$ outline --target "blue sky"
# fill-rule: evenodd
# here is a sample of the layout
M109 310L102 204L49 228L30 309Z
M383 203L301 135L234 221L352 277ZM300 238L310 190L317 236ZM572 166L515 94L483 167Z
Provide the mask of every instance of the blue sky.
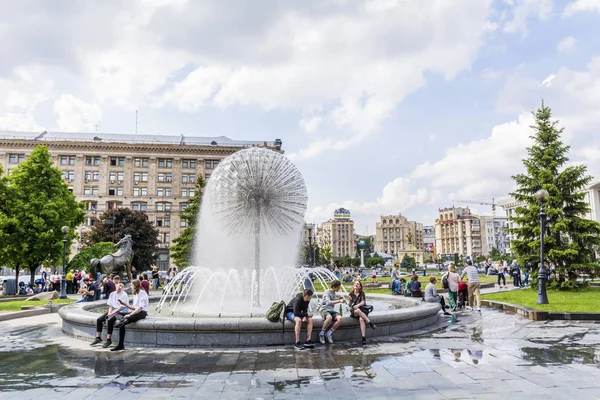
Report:
M223 135L236 139L283 140L285 150L303 173L309 192L308 221L321 222L331 217L334 209L343 206L352 210L358 233L372 232L380 214L399 213L426 224L433 224L438 208L452 205L452 199L499 199L512 189L511 175L520 172L529 134L530 114L544 98L566 129L564 139L572 146L571 161L588 164L590 174L600 174L600 113L600 36L596 27L600 21L600 0L311 0L302 2L154 0L112 0L97 2L27 0L4 5L0 20L1 56L0 77L0 129L123 132L135 131L135 109L139 110L139 133ZM477 207L478 212L489 213L486 207Z

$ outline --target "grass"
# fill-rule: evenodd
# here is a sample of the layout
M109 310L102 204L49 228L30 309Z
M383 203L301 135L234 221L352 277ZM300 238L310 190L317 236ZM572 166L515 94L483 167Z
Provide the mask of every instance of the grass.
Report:
M0 311L10 312L11 311L21 311L21 306L39 306L47 304L47 300L36 301L14 300L16 301L4 302L0 302ZM75 301L71 299L56 299L51 301L55 304L70 303Z
M541 305L537 304L537 290L526 289L483 295L482 297L487 300L494 300L514 304L521 305L540 310L552 312L599 312L598 307L600 303L600 288L590 288L578 292L548 291L548 296L549 304L545 305Z

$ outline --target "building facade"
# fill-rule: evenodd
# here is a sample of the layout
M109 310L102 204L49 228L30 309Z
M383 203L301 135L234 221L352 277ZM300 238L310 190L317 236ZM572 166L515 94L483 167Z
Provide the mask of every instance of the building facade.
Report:
M489 255L492 249L495 248L499 250L501 254L508 254L510 250L510 242L508 230L508 218L504 217L482 216L480 218L482 230L482 255Z
M356 247L354 227L354 221L352 220L350 211L343 208L334 211L334 218L322 223L322 225L317 231L317 238L320 249L326 246L331 246L332 261L339 258L348 256L354 258L356 251Z
M196 180L201 176L207 180L222 159L244 148L259 146L281 151L281 141L236 141L223 137L160 136L118 134L46 132L0 132L0 163L8 173L26 159L36 145L46 145L55 164L62 172L63 178L77 199L85 204L87 216L85 223L77 229L80 235L96 223L96 218L104 212L125 207L145 212L159 231L160 249L156 265L163 269L170 267L169 248L172 242L187 225L179 216L194 196ZM78 242L74 247L75 252L83 248Z
M425 257L427 262L432 262L437 260L437 255L435 239L435 225L429 225L427 226L423 226L423 238L424 246L426 254Z
M483 250L482 243L481 221L479 217L472 214L468 207L453 207L447 208L439 209L439 217L436 221L435 226L435 232L436 248L438 256L444 258L451 258L456 254L463 257L471 257L472 260L477 256L482 255Z
M400 259L405 255L409 255L415 258L418 263L423 263L425 258L423 254L425 250L423 224L413 221L409 221L406 217L400 215L389 215L380 217L380 221L376 223L375 252L389 254Z

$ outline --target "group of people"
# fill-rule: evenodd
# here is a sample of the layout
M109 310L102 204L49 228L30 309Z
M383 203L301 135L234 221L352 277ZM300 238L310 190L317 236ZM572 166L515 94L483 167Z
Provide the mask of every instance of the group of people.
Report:
M529 273L531 266L526 264L525 268L518 264L517 260L513 260L510 265L505 265L501 261L497 269L497 283L500 289L507 288L506 281L506 277L507 275L513 279L513 286L516 288L522 288L526 287L529 283ZM488 269L486 268L486 274Z
M332 344L335 330L339 327L343 320L342 311L342 304L346 304L350 308L350 317L358 319L362 338L362 343L366 345L366 324L375 330L376 326L367 315L373 310L367 303L361 280L354 281L352 292L345 298L340 294L341 284L340 280L335 280L330 283L330 287L323 295L318 307L318 311L323 319L323 324L318 336L320 344ZM295 324L295 349L313 348L314 344L312 340L313 314L309 313L309 304L314 293L310 288L296 295L285 307L285 318ZM302 323L306 323L306 342L300 342Z

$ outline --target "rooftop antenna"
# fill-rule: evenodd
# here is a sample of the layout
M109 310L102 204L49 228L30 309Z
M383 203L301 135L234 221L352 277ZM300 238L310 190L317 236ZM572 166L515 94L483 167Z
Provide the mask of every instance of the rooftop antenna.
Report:
M138 110L136 110L135 115L135 132L137 135L138 129Z

